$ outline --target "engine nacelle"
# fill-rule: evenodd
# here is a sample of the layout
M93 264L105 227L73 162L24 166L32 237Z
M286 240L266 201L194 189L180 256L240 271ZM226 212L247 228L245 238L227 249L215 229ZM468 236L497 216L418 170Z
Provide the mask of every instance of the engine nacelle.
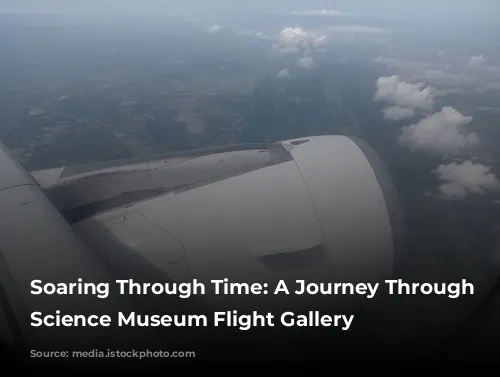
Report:
M209 169L225 162L239 153L250 155L248 150L227 152L189 159L189 169L195 171L198 163L204 172L205 178L148 199L90 217L74 226L77 232L86 237L101 228L104 242L101 250L112 269L120 276L150 282L155 277L176 282L199 280L210 286L210 281L227 278L229 282L266 283L272 288L280 279L293 283L299 279L315 282L379 282L397 275L401 256L401 221L396 194L386 170L375 152L362 141L342 136L317 136L276 143L268 148L269 163L259 162L250 169L207 179ZM207 295L204 302L216 306L249 309L265 303L269 309L298 304L305 309L313 298L280 299L270 294L266 296L241 296ZM161 182L172 173L168 166L150 172L152 182ZM356 302L355 296L334 301L337 307L343 302ZM183 169L179 163L174 165L176 169ZM329 306L333 302L331 297L327 299Z
M152 161L128 163L112 162L101 165L54 169L28 174L0 145L0 203L5 214L0 224L0 322L8 334L1 333L1 340L40 349L92 348L126 344L137 348L173 340L172 328L165 332L166 338L145 328L74 328L30 327L30 313L88 315L138 311L150 313L195 313L201 310L279 311L299 309L304 312L326 306L340 310L358 310L366 301L357 297L294 295L276 296L272 294L279 280L294 288L296 280L332 283L378 282L399 275L403 249L402 224L396 194L386 170L375 152L362 141L342 136L316 136L267 145L230 147L207 151L193 151ZM139 282L182 283L195 279L212 288L211 280L226 279L230 282L267 284L268 295L220 295L208 294L189 300L135 296L135 303L113 291L105 301L91 295L31 295L31 281L36 279L46 283L75 283L80 278L85 282L111 282L117 279L133 279ZM189 336L180 331L178 339L213 339L197 329Z

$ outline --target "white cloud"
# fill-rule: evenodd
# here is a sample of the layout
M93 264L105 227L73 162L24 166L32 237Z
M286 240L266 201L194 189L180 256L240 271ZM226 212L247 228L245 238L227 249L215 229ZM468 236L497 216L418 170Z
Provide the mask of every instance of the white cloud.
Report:
M416 114L414 110L410 108L406 108L397 106L392 106L394 107L385 108L383 111L384 117L386 120L393 121L397 121L405 119L413 118Z
M469 59L469 65L474 66L476 66L484 64L486 61L487 60L484 54L480 54L482 55L475 56L471 56Z
M307 32L301 28L288 27L281 30L278 39L278 43L272 47L282 53L296 53L302 50L310 50L318 46L323 46L327 41L327 37L323 35L319 35L314 32Z
M405 59L404 56L388 47L388 51L382 56L376 59L376 63L382 63L394 74L398 75L407 82L424 82L428 85L436 89L433 94L437 97L461 90L465 91L470 94L482 93L494 91L498 91L500 87L500 65L495 62L492 57L480 55L471 58L465 57L457 57L452 54L448 54L445 58L439 59L421 60Z
M474 56L469 59L469 69L470 69L468 73L473 75L477 82L481 84L483 87L487 87L495 90L498 88L491 87L490 84L496 84L500 78L500 66L491 63L490 60L483 55Z
M394 75L389 77L380 77L377 81L376 85L377 89L374 98L375 101L379 101L386 102L392 105L411 109L430 110L434 104L434 88L427 87L422 83L412 84L401 80L397 75Z
M467 195L467 191L466 190L463 186L451 183L444 183L438 187L439 197L443 199L454 200L461 200L465 199Z
M310 37L308 33L301 28L296 28L288 27L283 29L280 33L281 40L287 44L297 45L300 42L308 40Z
M316 37L313 40L313 44L317 46L321 46L327 43L327 37L324 35Z
M441 111L425 118L417 123L403 128L401 135L399 140L401 144L406 145L413 150L419 150L442 153L453 153L463 148L475 146L479 143L479 138L475 133L467 132L464 128L474 120L471 116L465 116L452 107L443 107Z
M213 33L211 34L217 33L221 30L221 26L219 25L214 25L210 27L206 30L210 33Z
M470 194L484 194L488 192L495 192L500 191L500 183L489 167L469 161L459 163L454 162L446 165L440 165L435 172L439 180L444 183L438 187L439 196L444 199L463 200Z
M352 14L333 9L323 9L321 10L317 10L295 11L291 13L295 15L314 16L326 16L330 17L341 16L348 16Z
M290 72L287 68L283 69L279 72L277 76L280 78L285 78L290 77Z
M493 59L484 55L479 55L468 58L458 57L448 54L444 59L429 61L405 59L396 53L387 52L385 57L377 57L376 62L385 64L387 68L404 79L409 82L424 82L437 89L434 93L436 97L449 91L464 90L470 93L482 93L492 91L498 91L500 87L500 65L496 64Z
M298 63L300 66L306 69L309 69L313 67L314 63L314 61L312 57L305 57L301 59L300 59Z

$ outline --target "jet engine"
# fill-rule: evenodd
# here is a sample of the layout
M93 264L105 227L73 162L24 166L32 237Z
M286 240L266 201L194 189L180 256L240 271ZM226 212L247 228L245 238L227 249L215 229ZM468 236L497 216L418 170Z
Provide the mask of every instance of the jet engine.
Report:
M0 158L0 198L5 213L0 228L0 319L9 323L10 335L22 342L34 337L39 341L49 338L63 343L69 339L85 339L92 344L88 331L72 332L29 328L29 313L33 311L108 313L124 308L176 312L227 310L249 311L264 307L267 311L300 309L309 310L318 306L356 311L367 303L358 297L319 297L312 295L274 295L274 290L281 281L294 286L298 279L313 283L365 283L378 282L400 275L404 251L402 219L396 193L386 169L374 150L361 140L344 136L315 136L264 144L241 145L171 153L150 159L145 158L57 168L27 173L2 146ZM101 300L85 296L41 298L30 295L30 282L36 278L45 282L110 281L132 279L136 282L178 284L195 281L206 285L207 291L191 300L135 295L114 295L112 300ZM229 283L262 284L266 292L259 294L216 294L212 281L225 279ZM115 337L132 339L131 335L120 329Z

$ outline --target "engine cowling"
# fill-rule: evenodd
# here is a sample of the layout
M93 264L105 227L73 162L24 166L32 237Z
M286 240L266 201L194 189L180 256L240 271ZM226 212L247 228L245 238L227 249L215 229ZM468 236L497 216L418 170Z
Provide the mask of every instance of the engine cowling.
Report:
M375 152L362 141L342 136L318 136L280 142L269 148L268 152L273 162L242 172L207 180L110 211L98 214L75 225L78 234L93 234L97 228L101 229L106 244L101 248L111 268L123 278L150 281L152 276L177 282L197 279L209 285L211 280L226 278L230 281L267 283L270 288L280 280L291 282L301 279L317 282L379 282L397 275L402 251L401 220L396 193L386 170ZM290 297L281 299L271 296L235 296L209 295L204 297L209 305L247 309L263 305L269 308L292 304ZM360 305L356 297L345 297L335 301L331 297L326 301L330 306L333 300L338 308L345 302L356 307ZM304 296L292 303L304 308L316 299ZM155 171L152 180L158 182L167 169ZM210 156L214 164L228 157L223 154ZM206 157L189 161L193 170L198 162L203 166Z
M132 303L123 296L113 295L105 300L90 296L30 296L30 282L35 279L50 282L74 283L80 278L86 282L112 282L119 278L147 282L184 282L196 279L209 285L211 280L228 278L230 282L268 283L269 292L279 279L291 283L298 279L314 282L377 282L400 274L404 250L401 216L396 193L386 170L375 152L361 140L340 136L318 136L285 141L267 146L229 149L127 165L115 161L98 170L91 167L60 168L34 174L36 181L12 158L4 147L0 147L0 202L7 216L0 222L0 321L7 323L11 341L33 347L58 349L99 347L104 339L112 340L113 344L152 347L154 341L172 340L172 330L167 331L165 339L145 328L122 328L107 329L30 327L30 313L36 311L53 314L58 310L63 314L111 314L136 310L196 313L199 309L216 310L312 310L325 305L338 309L358 310L367 302L353 297L274 296L208 295L192 300L176 301L143 297ZM189 335L210 339L197 329ZM184 330L177 339L191 339Z

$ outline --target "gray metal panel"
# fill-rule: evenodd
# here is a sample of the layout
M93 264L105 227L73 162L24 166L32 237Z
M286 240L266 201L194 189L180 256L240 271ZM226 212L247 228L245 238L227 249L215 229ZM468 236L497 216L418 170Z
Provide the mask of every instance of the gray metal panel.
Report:
M58 309L64 314L113 314L120 310L131 309L127 302L113 294L105 301L94 296L76 295L59 296L55 295L31 295L31 281L37 279L52 283L69 283L81 278L86 282L108 282L112 280L103 265L87 250L83 246L70 227L45 197L38 187L33 185L24 185L0 191L0 206L9 216L0 221L0 284L6 295L8 303L21 330L23 339L32 347L68 349L76 347L91 349L104 343L118 346L134 333L115 328L39 327L30 327L30 316L32 311L39 311L45 314L54 314ZM136 333L136 340L143 336ZM104 342L107 337L111 342Z
M406 255L408 244L408 239L407 228L398 194L391 177L384 163L374 149L365 142L359 138L351 137L361 150L371 165L376 176L383 194L387 208L393 236L394 254L394 266L395 276L401 276L404 264L407 259Z
M0 190L6 189L12 187L29 184L33 184L34 180L28 175L12 157L9 151L0 142Z
M384 196L376 176L365 155L350 138L341 136L321 136L308 138L309 142L294 146L291 152L309 190L322 226L326 244L332 254L335 273L334 278L343 281L366 281L383 279L392 276L394 252L391 226Z
M174 189L209 181L213 181L229 177L263 167L273 163L266 150L263 154L258 150L243 150L245 151L231 152L209 155L185 161L172 165L163 167L159 167L152 171L152 188L167 187Z
M66 168L62 167L60 168L56 168L37 171L32 172L31 175L36 182L44 189L49 188L55 186L59 183L59 179L62 171Z
M245 150L267 149L267 144L257 143L253 144L243 144L213 147L173 152L152 156L142 156L135 158L101 162L97 163L74 166L65 168L61 178L92 172L105 169L120 167L128 165L133 165L146 163L153 160L168 160L180 161L183 160L213 154Z
M321 242L318 223L305 187L293 161L256 170L252 172L178 194L167 200L160 198L143 203L140 210L148 219L161 226L166 223L166 216L172 220L167 223L177 222L182 230L180 237L188 251L190 261L205 261L227 260L238 258L237 254L246 254L253 257L275 251L313 247ZM176 225L170 224L167 229L173 229ZM235 274L237 272L221 271L227 273Z
M156 265L170 280L179 282L189 280L189 276L186 258L182 243L167 232L150 221L144 216L139 213L132 213L125 216L123 222L118 222L111 226L107 235L107 240L113 237L121 242L125 249L113 242L108 242L107 259L110 265L116 270L116 266L124 265L120 270L122 274L129 269L128 278L132 278L134 275L132 269L135 267L131 264L125 265L123 259L127 256L123 254L123 250L133 250L137 253L150 264Z
M271 156L268 150L242 150L220 153L173 161L156 160L140 164L122 166L84 173L65 178L58 178L58 184L44 187L48 196L57 208L62 211L67 220L74 223L94 214L114 208L154 197L170 191L183 191L267 166L291 160L291 155L279 146L275 147L285 153ZM53 171L32 173L42 182L53 182L57 172Z
M283 149L276 148L271 151L272 156L293 155L294 160L263 166L251 171L190 187L99 214L76 225L77 231L93 224L119 231L109 233L108 248L113 250L113 265L122 271L140 266L145 274L163 270L165 278L169 276L165 256L153 251L140 236L151 231L134 231L147 223L142 220L137 226L137 215L141 216L182 244L190 276L203 280L227 278L233 281L264 281L270 284L280 278L293 281L298 278L314 281L368 281L393 277L393 255L392 230L383 192L373 168L362 150L350 138L339 136L323 136L283 142ZM275 307L288 305L286 298L282 300L272 296L254 298L261 304L270 300ZM245 305L252 310L252 299L232 296L234 306ZM206 156L206 168L218 162L212 156ZM227 303L228 297L217 296L212 302ZM314 301L315 297L299 297L302 305L309 300ZM345 299L336 297L335 305L340 305ZM120 253L130 259L126 264Z
M62 211L87 205L95 202L99 202L112 199L125 192L141 191L151 189L150 171L143 172L131 172L114 175L81 179L72 183L64 183L52 189L47 191L47 194L58 209Z
M298 269L296 264L287 269L271 267L265 257L313 249L322 243L321 230L306 187L294 162L288 162L267 167L170 196L160 197L136 204L126 209L130 213L139 213L160 229L182 243L191 276L205 282L214 279L228 278L233 281L267 282L271 285L280 277L292 281L296 278L327 279L330 275L329 256L320 264L302 264ZM278 299L270 295L266 297L230 296L209 296L205 299L212 299L211 303L227 304L229 299L237 306L242 305L250 309L254 299L260 304L269 300L269 305L282 306L288 298ZM135 251L162 270L167 268L163 257L147 255L140 245ZM128 235L123 237L124 246L131 243L126 239L143 236L140 231L135 232L133 227L128 226ZM110 213L95 217L104 225L113 218ZM119 256L114 256L115 263L119 262Z

